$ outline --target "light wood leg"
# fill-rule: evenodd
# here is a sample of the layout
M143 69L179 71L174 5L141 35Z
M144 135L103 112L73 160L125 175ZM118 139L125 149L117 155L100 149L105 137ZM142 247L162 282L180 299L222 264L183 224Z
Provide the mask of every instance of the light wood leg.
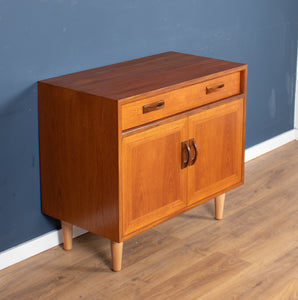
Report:
M215 217L217 220L221 220L223 218L223 214L225 198L225 194L223 194L215 198Z
M111 241L111 245L112 259L113 266L112 270L116 272L121 270L122 264L122 258L123 246L123 242L118 243L118 242Z
M73 225L70 223L63 221L61 221L62 230L63 232L64 242L63 246L65 250L71 250L72 248L73 229Z

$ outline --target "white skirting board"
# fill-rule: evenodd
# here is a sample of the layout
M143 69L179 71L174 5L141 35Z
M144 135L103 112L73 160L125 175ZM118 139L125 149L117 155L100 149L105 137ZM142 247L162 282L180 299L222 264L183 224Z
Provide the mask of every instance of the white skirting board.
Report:
M62 229L58 230L54 230L50 232L40 236L33 239L11 248L0 253L0 270L33 256L51 248L60 244L63 242L63 238ZM73 238L83 234L87 232L87 231L78 227L74 226L73 231Z
M61 228L60 230L55 230L11 248L0 253L0 270L26 259L60 244L64 241ZM245 160L246 162L268 152L277 148L285 144L298 138L298 130L293 129L280 135L259 144L250 148L245 151ZM74 226L74 232L73 236L76 237L83 234L87 232L87 231L80 228Z
M273 150L287 143L296 139L297 139L297 129L293 129L291 130L286 132L254 146L245 150L245 161L246 162L257 157Z

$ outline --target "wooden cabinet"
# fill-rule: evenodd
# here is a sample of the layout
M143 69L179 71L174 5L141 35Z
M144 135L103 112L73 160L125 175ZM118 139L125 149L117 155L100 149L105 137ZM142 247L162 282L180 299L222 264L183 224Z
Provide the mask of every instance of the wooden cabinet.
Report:
M65 241L65 249L71 249L72 224L110 239L112 243L113 270L121 270L122 242L131 237L195 206L215 198L217 218L221 219L225 192L243 183L244 172L246 78L246 65L237 63L174 52L168 52L144 58L58 77L39 82L39 118L42 208L45 214L61 220Z

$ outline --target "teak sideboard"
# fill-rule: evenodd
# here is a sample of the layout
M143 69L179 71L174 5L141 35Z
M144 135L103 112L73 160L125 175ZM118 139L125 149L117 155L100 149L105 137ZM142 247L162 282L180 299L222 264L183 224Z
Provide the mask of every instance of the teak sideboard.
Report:
M123 241L208 200L215 198L215 218L222 219L225 192L243 183L244 175L246 88L247 66L243 64L175 52L167 52L147 57L40 81L38 85L42 212L61 221L64 237L64 249L71 249L73 224L111 240L113 271L121 270Z

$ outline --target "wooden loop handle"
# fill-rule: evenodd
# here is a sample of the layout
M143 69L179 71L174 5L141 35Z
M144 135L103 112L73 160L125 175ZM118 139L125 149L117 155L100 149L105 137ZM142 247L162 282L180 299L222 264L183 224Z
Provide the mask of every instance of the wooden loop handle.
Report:
M189 166L194 165L195 161L196 162L198 154L198 147L194 138L193 137L190 141L190 148L191 146L194 150L194 154L191 158L189 162Z
M185 142L182 142L181 149L181 168L183 169L187 167L189 162L190 154L190 152L191 150L187 141L183 141Z

